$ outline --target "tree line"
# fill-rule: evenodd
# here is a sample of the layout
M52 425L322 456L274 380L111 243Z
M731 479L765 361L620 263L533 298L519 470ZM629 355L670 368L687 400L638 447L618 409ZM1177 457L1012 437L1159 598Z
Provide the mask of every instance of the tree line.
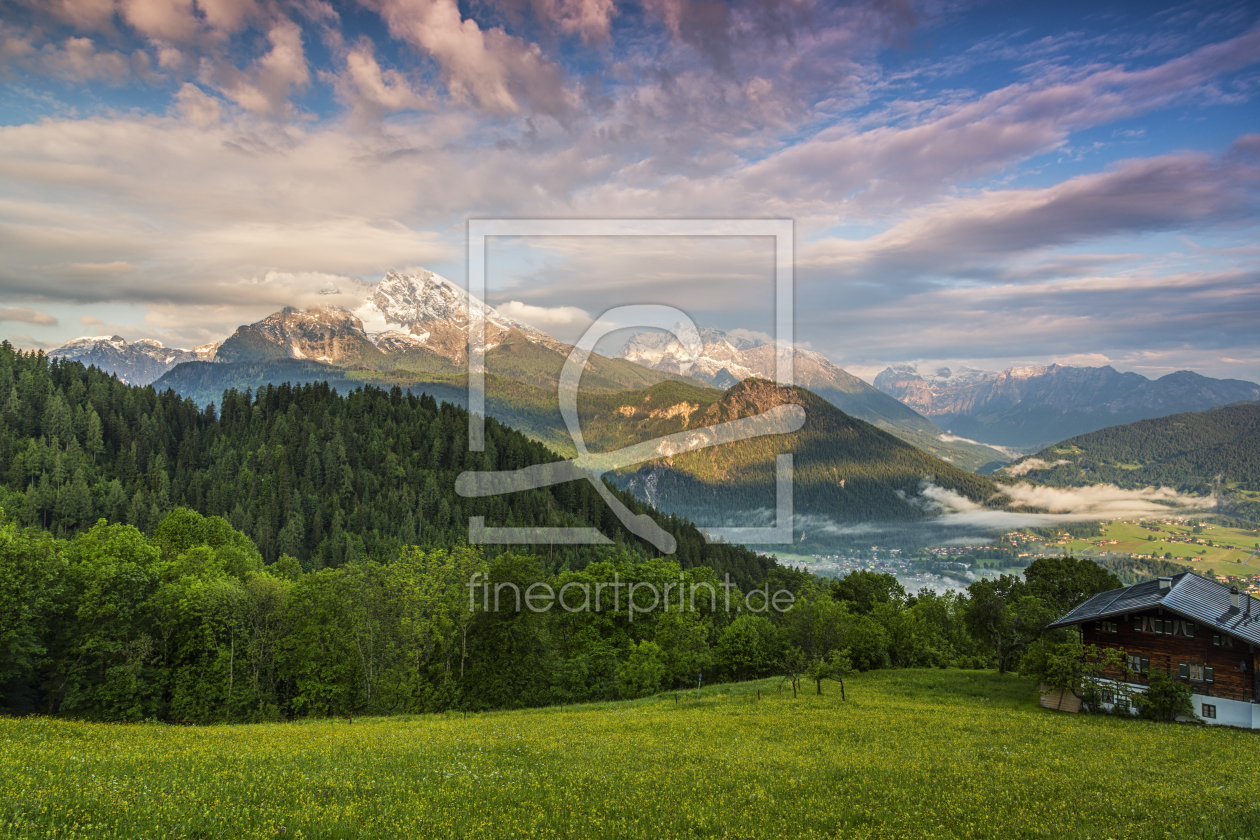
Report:
M1115 579L1088 561L1040 559L1022 577L977 580L968 593L906 593L892 576L860 571L831 582L783 567L772 568L758 588L729 585L707 566L684 569L673 558L646 558L628 551L573 569L549 570L539 556L507 551L489 556L476 547L425 548L405 545L389 563L364 558L313 571L288 554L268 564L255 544L226 520L179 507L162 519L148 537L132 525L102 521L68 539L6 519L0 527L0 708L12 713L40 713L106 720L245 721L307 715L385 714L523 707L636 697L704 682L783 676L795 687L870 669L905 667L1018 668L1049 620ZM515 596L542 582L569 594L612 582L649 584L667 596L659 603L604 600L597 608L535 610ZM782 611L765 608L766 594L790 593ZM668 586L702 595L697 599L670 598Z

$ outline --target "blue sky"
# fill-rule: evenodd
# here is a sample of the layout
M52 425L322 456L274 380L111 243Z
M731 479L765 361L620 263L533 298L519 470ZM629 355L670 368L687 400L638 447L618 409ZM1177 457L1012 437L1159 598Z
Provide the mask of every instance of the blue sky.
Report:
M20 347L53 347L76 335L111 333L187 347L212 341L285 305L312 306L394 268L427 266L463 284L467 218L793 218L796 232L796 339L868 379L890 363L990 367L1050 363L1107 364L1153 376L1180 369L1260 381L1258 194L1260 187L1260 17L1253 3L1101 4L663 0L360 0L7 0L0 10L0 331ZM491 262L489 301L570 341L605 308L644 301L678 305L702 325L762 332L771 329L770 254L764 241L552 241L502 243Z

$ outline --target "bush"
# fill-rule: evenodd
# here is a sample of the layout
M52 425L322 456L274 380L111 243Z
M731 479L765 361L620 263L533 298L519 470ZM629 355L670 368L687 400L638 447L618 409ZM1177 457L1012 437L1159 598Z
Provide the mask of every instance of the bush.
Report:
M1136 697L1140 717L1150 720L1173 721L1182 716L1198 721L1189 686L1178 682L1166 674L1154 673L1151 677L1147 692Z
M622 699L629 699L646 696L659 691L666 672L666 667L661 649L656 643L644 640L636 647L632 647L628 658L619 671L617 677L617 686Z

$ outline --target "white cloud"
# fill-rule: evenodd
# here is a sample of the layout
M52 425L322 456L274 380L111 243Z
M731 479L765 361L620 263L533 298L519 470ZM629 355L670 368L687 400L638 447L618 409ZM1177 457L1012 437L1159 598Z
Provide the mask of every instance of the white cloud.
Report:
M802 248L802 265L850 272L873 269L974 273L975 268L1017 253L1115 234L1192 227L1200 223L1255 218L1260 169L1228 158L1216 162L1206 155L1182 154L1122 162L1107 172L1079 176L1045 189L995 190L926 206L885 232L865 240L822 239Z
M125 21L142 34L152 39L174 42L190 41L195 35L199 27L192 0L121 0L120 12Z
M222 108L218 100L206 94L195 85L190 83L184 83L176 94L176 108L191 124L199 128L207 128L219 122L222 117Z
M575 342L595 320L591 315L580 308L571 306L542 307L511 300L494 307L505 315L570 343Z
M1045 513L1030 513L986 508L951 490L925 482L919 496L911 498L934 516L917 527L973 528L997 531L1023 527L1043 527L1108 519L1201 514L1216 506L1216 498L1190 496L1168 488L1121 489L1113 485L1099 485L1077 488L1038 487L1026 484L1002 485L1002 490L1015 504L1049 511ZM851 533L870 533L889 529L887 524L860 524L851 528Z
M56 318L46 313L39 312L23 307L0 307L0 322L11 322L28 323L40 325L56 325L58 322Z
M982 442L950 434L942 434L937 437L943 442L963 442L987 447L1007 456L1012 458L1019 457L1019 453L1007 447Z

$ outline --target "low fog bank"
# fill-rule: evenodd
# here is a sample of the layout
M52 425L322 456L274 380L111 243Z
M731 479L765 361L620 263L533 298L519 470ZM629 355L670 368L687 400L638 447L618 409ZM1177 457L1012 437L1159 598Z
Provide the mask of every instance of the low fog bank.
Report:
M999 485L1013 507L1034 508L1041 512L991 509L925 480L917 494L906 499L929 515L915 522L848 522L817 514L801 514L793 517L795 551L822 552L856 547L946 545L966 546L990 543L1001 533L1027 527L1043 528L1114 519L1143 519L1207 515L1217 505L1217 498L1185 494L1164 486L1129 490L1108 484L1076 488L1038 486L1023 482ZM762 510L739 513L740 524L765 527L774 525L774 511ZM772 550L775 546L757 546Z

